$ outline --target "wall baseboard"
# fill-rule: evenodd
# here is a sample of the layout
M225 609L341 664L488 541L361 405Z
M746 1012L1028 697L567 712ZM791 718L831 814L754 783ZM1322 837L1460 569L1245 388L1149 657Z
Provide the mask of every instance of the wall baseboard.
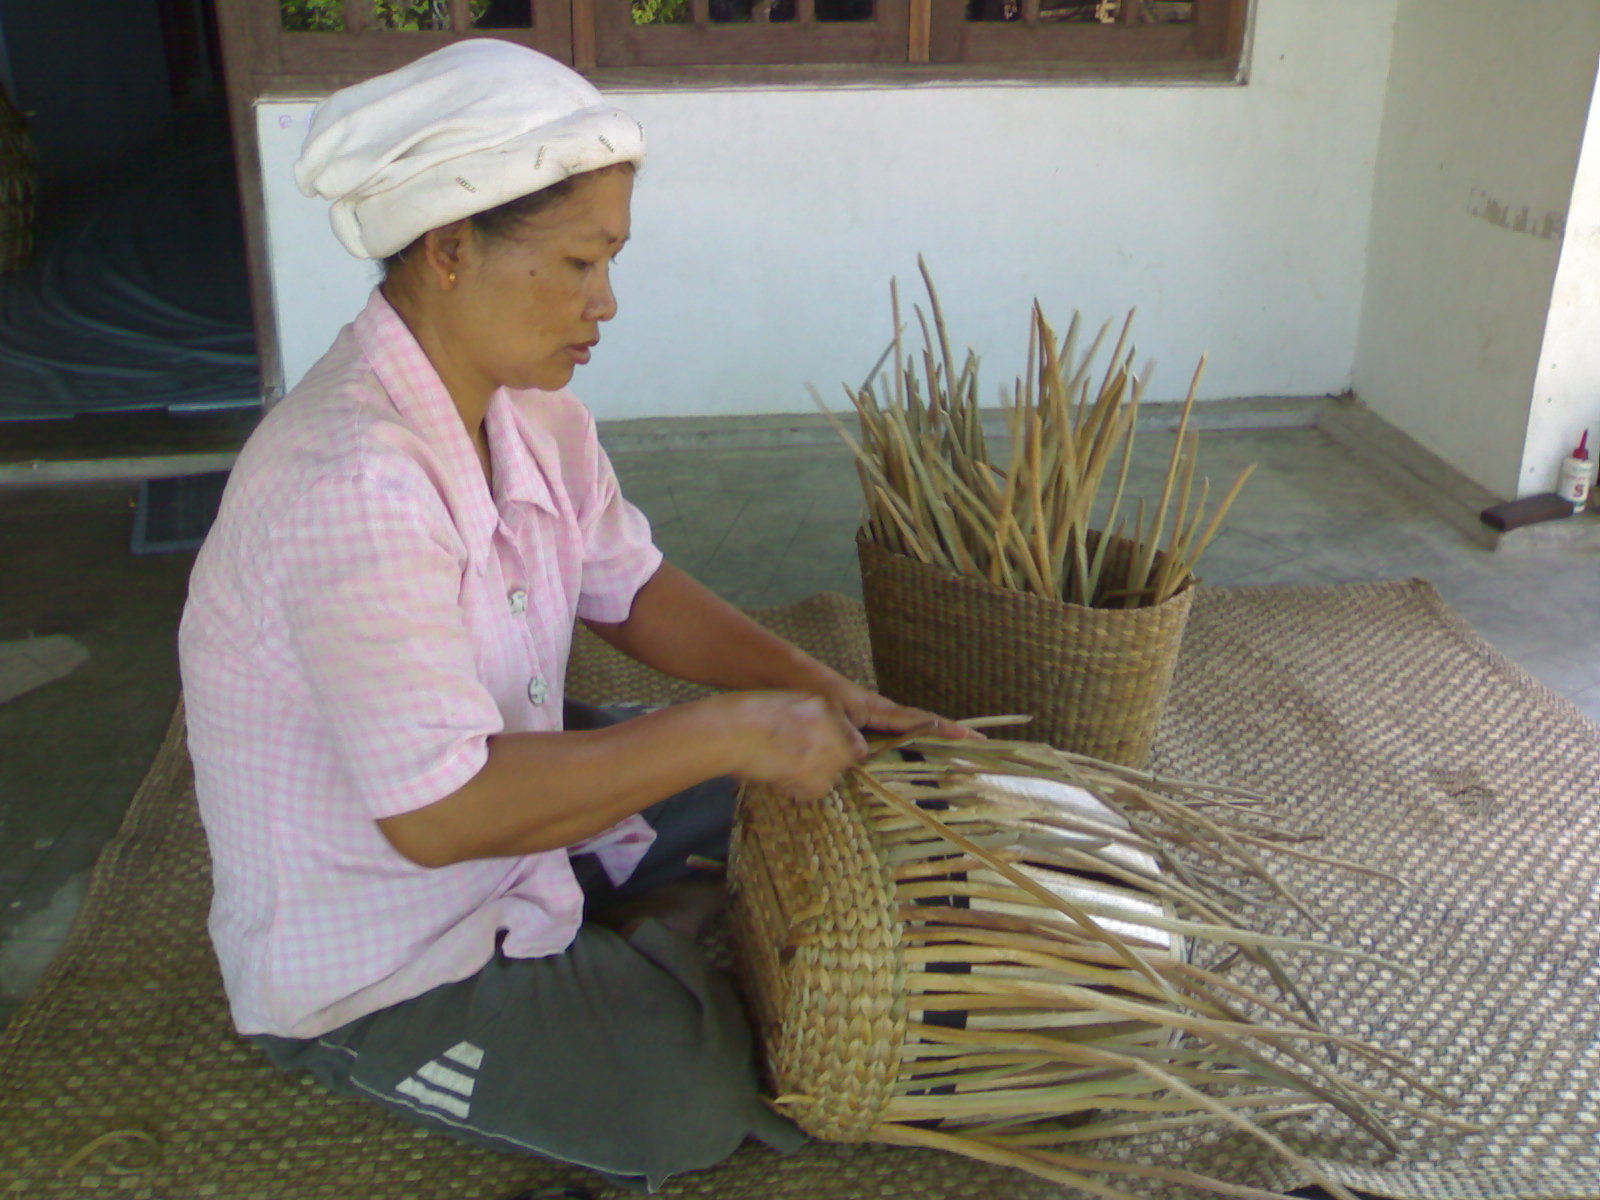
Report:
M609 454L694 449L725 451L813 447L844 447L839 437L823 413L809 413L672 418L641 418L599 422L599 434ZM1322 398L1260 398L1213 401L1195 404L1190 426L1200 431L1235 429L1306 429L1315 427ZM1176 428L1182 407L1180 403L1151 403L1141 407L1139 429L1159 430ZM993 438L1007 434L1002 411L996 408L983 411L985 432ZM835 415L853 430L854 415L837 409Z
M1376 474L1401 488L1476 544L1500 554L1528 554L1600 551L1600 512L1590 511L1568 520L1555 520L1500 533L1479 518L1483 509L1504 499L1485 489L1350 395L1325 401L1317 412L1316 427L1351 452Z

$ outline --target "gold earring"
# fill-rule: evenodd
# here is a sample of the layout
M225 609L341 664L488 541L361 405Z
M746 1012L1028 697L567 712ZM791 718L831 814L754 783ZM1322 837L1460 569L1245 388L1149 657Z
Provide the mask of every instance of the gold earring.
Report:
M453 271L448 274L448 282L451 284L455 284L457 280L457 275Z

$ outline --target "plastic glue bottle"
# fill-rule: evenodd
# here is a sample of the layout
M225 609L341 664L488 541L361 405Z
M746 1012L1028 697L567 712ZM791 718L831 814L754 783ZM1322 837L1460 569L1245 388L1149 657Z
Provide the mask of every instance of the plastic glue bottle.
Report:
M1583 430L1580 442L1574 452L1562 461L1558 491L1561 496L1573 505L1574 513L1580 512L1587 506L1590 490L1590 474L1591 468L1590 455L1587 449L1587 430Z

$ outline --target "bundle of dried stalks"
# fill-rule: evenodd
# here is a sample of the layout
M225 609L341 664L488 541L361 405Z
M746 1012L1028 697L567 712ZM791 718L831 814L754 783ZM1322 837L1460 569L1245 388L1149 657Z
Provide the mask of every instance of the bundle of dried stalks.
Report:
M1268 1128L1329 1104L1382 1143L1396 1146L1377 1106L1460 1125L1373 1089L1339 1068L1358 1059L1438 1102L1442 1097L1406 1074L1398 1055L1325 1029L1278 960L1283 949L1349 955L1385 970L1400 969L1325 942L1273 936L1251 928L1244 911L1274 901L1310 915L1264 864L1272 853L1316 858L1253 797L1230 789L1171 781L1030 743L915 740L887 744L814 807L752 788L742 801L731 865L734 928L780 1110L821 1139L932 1146L1015 1167L1102 1196L1128 1196L1104 1176L1145 1177L1258 1200L1276 1194L1203 1176L1175 1163L1136 1161L1107 1148L1115 1139L1209 1123L1247 1132L1343 1200L1352 1197ZM1240 962L1260 966L1274 994L1229 977Z
M1135 374L1130 312L1097 388L1091 377L1092 364L1111 327L1109 321L1080 356L1078 314L1060 341L1036 302L1031 313L1027 371L1002 398L1010 443L1003 463L990 454L979 407L978 361L970 349L958 372L936 288L919 257L933 320L915 308L923 339L920 369L904 348L898 288L891 283L894 328L892 381L886 396L874 389L879 370L859 390L845 387L859 418L860 437L853 437L817 396L817 402L854 452L866 501L868 534L881 546L975 579L1065 602L1097 607L1136 607L1160 604L1193 582L1195 567L1252 470L1243 471L1208 518L1209 481L1201 477L1197 489L1198 435L1188 426L1205 361L1203 357L1189 388L1159 501L1148 510L1140 498L1130 524L1124 502L1138 412L1148 377ZM1106 551L1121 536L1135 544L1126 566L1108 569ZM1097 502L1109 486L1109 502L1097 518Z

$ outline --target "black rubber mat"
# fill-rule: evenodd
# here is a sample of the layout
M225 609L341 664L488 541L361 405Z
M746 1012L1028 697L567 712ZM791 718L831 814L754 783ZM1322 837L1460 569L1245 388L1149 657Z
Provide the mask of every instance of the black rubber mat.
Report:
M229 472L218 472L145 480L140 483L130 548L134 554L168 553L197 549L203 541L216 515Z

